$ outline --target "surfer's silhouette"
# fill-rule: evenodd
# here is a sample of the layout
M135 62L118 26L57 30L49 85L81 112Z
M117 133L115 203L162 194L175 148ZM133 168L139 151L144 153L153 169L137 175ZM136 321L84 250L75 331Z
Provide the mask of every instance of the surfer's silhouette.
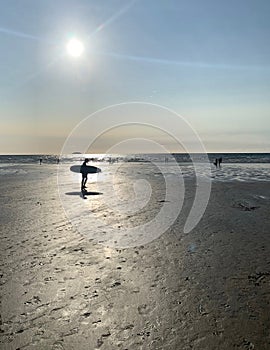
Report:
M87 164L89 161L88 157L87 159L86 157L83 163L80 168L80 173L82 174L81 189L82 191L85 190L86 186L87 178L88 174L87 169Z

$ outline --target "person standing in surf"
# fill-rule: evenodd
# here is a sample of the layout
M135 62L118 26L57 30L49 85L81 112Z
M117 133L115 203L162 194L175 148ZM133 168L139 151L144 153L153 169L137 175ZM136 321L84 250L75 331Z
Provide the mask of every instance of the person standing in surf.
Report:
M221 168L222 158L221 156L218 160L218 164L219 168Z
M87 164L89 161L88 157L87 159L86 157L83 163L80 168L80 172L82 175L81 188L82 192L84 189L85 191L87 179L88 173L87 168Z

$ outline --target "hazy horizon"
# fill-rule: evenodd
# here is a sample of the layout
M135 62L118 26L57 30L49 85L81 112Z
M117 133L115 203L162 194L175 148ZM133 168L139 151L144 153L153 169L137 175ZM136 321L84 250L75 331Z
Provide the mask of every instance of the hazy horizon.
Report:
M8 154L4 153L0 153L0 156L61 156L61 154L59 153L12 153ZM270 152L207 152L207 154L221 154L219 155L226 154L270 154ZM146 153L122 153L124 154L112 153L106 155L111 155L119 156L124 155L122 156L129 155L145 155L150 154L148 155L155 154L162 154L166 155L166 153L162 153L154 152L153 153L149 152L144 152ZM105 153L77 153L75 152L67 155L72 155L77 156L75 155L81 156L79 155L86 156L92 156L105 155L107 154ZM181 153L175 153L176 154L200 154L195 152L193 153L183 152ZM169 154L175 154L173 152Z

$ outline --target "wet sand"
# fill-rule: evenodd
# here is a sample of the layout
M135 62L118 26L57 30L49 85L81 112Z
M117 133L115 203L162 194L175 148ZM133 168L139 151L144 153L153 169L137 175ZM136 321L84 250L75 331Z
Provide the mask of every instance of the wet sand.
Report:
M183 234L183 228L194 194L194 181L187 181L185 201L181 214L172 227L159 238L144 246L122 249L105 247L96 240L87 238L76 231L66 216L58 196L56 180L56 166L43 164L42 166L24 166L25 173L2 176L0 180L1 209L0 213L1 231L1 349L79 349L133 350L142 349L208 349L270 349L270 182L213 182L211 197L205 214L197 227L188 234ZM105 215L109 228L110 213L101 206L98 213ZM156 203L150 203L149 216L157 209ZM90 191L98 191L93 183Z

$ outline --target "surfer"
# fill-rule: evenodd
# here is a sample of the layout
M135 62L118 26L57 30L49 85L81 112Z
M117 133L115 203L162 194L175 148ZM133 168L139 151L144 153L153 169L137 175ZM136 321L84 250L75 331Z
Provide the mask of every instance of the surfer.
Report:
M89 161L88 157L87 159L86 157L83 163L80 168L80 172L82 175L81 188L82 192L84 189L85 191L87 179L88 173L87 168L87 164Z

